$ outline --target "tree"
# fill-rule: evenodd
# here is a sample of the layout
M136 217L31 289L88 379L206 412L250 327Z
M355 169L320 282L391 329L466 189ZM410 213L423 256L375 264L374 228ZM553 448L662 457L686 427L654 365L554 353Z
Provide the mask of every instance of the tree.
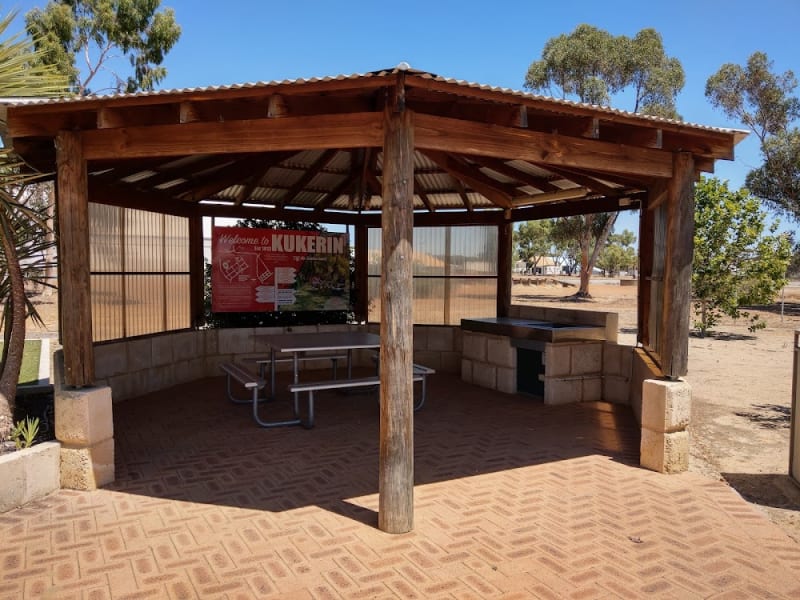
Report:
M636 267L637 260L636 251L633 245L636 240L635 234L626 229L622 233L618 234L610 233L605 246L598 257L597 266L601 269L608 275L615 275L624 270L629 270Z
M514 241L516 248L517 256L526 263L526 268L535 268L543 257L552 255L552 243L550 235L552 226L552 222L548 220L536 220L522 223L518 229L514 232Z
M26 26L36 45L43 63L55 65L61 73L68 77L75 92L81 95L112 90L116 92L134 92L138 90L152 90L166 75L167 71L161 64L169 51L179 39L181 31L175 20L174 10L168 8L158 13L161 0L51 0L44 9L35 8L26 14ZM107 72L113 83L97 90L91 90L90 86L101 72ZM116 67L122 57L127 57L132 73L126 76L117 72ZM84 64L80 67L75 63L78 55L83 57Z
M525 80L525 88L552 94L554 89L563 99L573 95L581 102L609 106L612 96L628 89L633 93L633 111L672 118L679 118L675 108L675 98L686 82L681 62L665 54L661 35L651 28L641 30L632 38L616 36L590 25L580 24L572 33L552 38L545 43L541 59L530 64Z
M25 293L25 281L37 272L31 257L39 256L46 239L47 226L38 207L32 205L29 185L37 177L26 174L24 166L7 147L0 150L0 301L4 305L2 322L4 346L0 364L0 440L6 439L12 429L15 399L24 348L26 316L36 314ZM16 15L12 13L0 21L0 94L4 97L28 97L54 95L65 91L67 82L54 68L40 63L30 41L17 35L5 38L9 25Z
M578 291L573 295L576 299L587 299L591 298L588 288L590 279L600 251L604 246L609 233L613 230L613 226L616 219L616 213L599 213L587 215L557 218L552 229L552 237L561 244L569 246L570 242L577 245L580 253L580 283Z
M786 274L792 251L790 236L776 234L778 223L772 223L764 234L766 212L760 210L758 200L746 190L730 191L726 182L721 182L715 178L703 178L695 189L695 247L692 278L692 294L696 320L695 325L703 336L725 315L735 319L751 316L742 307L773 302L776 295L786 282ZM754 331L766 325L757 317L751 317L749 329Z
M563 99L573 95L581 102L610 106L612 97L627 90L632 91L635 112L679 119L675 107L675 99L685 83L684 72L679 60L666 56L660 34L655 29L643 29L633 38L612 35L608 32L586 24L581 24L572 33L552 38L545 43L541 58L530 65L525 80L525 87L534 91L552 93L554 88ZM572 218L568 221L561 220L560 232L571 231L578 243L581 253L581 285L575 297L590 298L589 282L597 257L614 225L616 212Z
M800 131L794 124L800 117L800 99L793 95L798 83L794 73L788 70L781 74L772 73L773 63L764 52L755 52L749 58L745 67L730 63L725 64L707 80L705 94L713 106L722 110L727 117L738 121L751 129L758 139L764 162L760 167L751 171L746 178L746 185L751 192L795 220L800 219Z

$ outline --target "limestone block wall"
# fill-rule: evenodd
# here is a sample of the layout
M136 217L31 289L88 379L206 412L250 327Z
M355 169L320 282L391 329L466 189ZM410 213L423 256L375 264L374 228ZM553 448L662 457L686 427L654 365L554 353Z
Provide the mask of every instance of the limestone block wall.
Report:
M470 384L507 393L516 393L517 349L511 345L511 341L508 337L469 331L462 331L461 379Z
M211 329L179 332L95 345L96 381L98 385L108 385L113 391L113 398L115 402L202 378L222 375L220 363L266 357L268 352L257 347L256 336L279 333L356 330L361 327L354 325L321 325L297 327ZM309 369L330 367L330 361L310 361L303 364L303 368ZM354 353L354 362L357 366L371 364L366 353ZM278 370L291 370L291 363L278 363Z
M460 327L448 326L415 325L413 330L414 342L414 362L434 369L439 372L458 374L461 367L462 345L462 332Z
M604 401L621 404L630 404L631 398L631 382L633 355L634 347L606 341L603 345L603 364L602 397Z
M663 374L659 368L646 352L640 348L634 348L631 357L631 379L629 387L630 404L640 426L642 422L643 392L643 386L645 381L651 379L663 379Z
M576 402L602 401L603 361L603 341L578 341L567 342L549 343L545 345L544 361L545 365L545 383L544 400L545 404L560 404Z

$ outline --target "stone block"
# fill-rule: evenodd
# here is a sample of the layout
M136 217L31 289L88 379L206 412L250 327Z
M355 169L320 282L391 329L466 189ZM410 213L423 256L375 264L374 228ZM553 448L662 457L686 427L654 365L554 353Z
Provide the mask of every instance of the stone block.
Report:
M487 337L483 335L471 332L464 332L463 337L463 357L479 362L485 362L487 355Z
M469 384L473 384L473 361L468 359L462 358L461 363L461 379L465 382Z
M690 421L691 405L691 387L686 381L672 381L649 379L643 382L642 395L642 426L655 432L670 433L686 429Z
M640 466L662 473L677 473L684 472L688 469L689 451L689 433L685 431L666 433L653 431L644 427L641 432L640 455Z
M599 374L602 372L602 343L581 343L572 345L571 352L571 374L576 375Z
M219 354L219 342L218 335L219 329L211 329L202 331L202 356L210 356Z
M111 377L106 380L107 385L112 389L112 402L118 402L129 398L133 396L131 392L131 382L132 376L126 373L117 376Z
M24 503L41 498L60 488L60 450L61 444L57 442L47 442L37 444L23 451L27 454L24 461L25 473L25 486L23 498Z
M452 328L453 340L453 346L452 350L459 353L459 354L463 352L463 336L464 332L458 327Z
M437 371L441 371L441 352L429 351L414 352L413 361L414 363L423 365L432 368Z
M187 381L193 381L205 377L205 358L201 356L192 359L188 361L189 379L188 377Z
M603 313L605 316L605 336L607 341L611 342L615 342L618 340L619 328L619 317L618 313L608 312L610 313Z
M152 349L151 338L144 338L146 339L132 340L127 343L128 355L128 362L129 372L143 370L152 367Z
M233 361L233 355L216 355L214 356L207 356L205 359L205 376L212 377L222 376L224 373L220 368L220 364Z
M171 334L155 336L151 340L152 356L153 366L160 366L170 364L174 361L174 338Z
M571 344L547 344L545 348L544 358L545 364L545 372L548 377L561 377L570 375L571 371Z
M303 325L301 326L289 326L285 328L285 333L314 333L318 332L318 325Z
M458 374L461 366L461 352L442 352L440 355L440 368L442 372L454 374Z
M67 444L89 446L113 437L112 391L109 386L100 387L77 390L61 390L55 394L54 404L55 420L55 433L58 440Z
M94 350L96 377L101 379L127 372L128 368L127 342L114 343L99 345L95 345Z
M427 345L427 349L433 351L450 351L454 350L454 328L442 326L442 327L431 328L428 335Z
M60 467L61 486L65 488L86 491L93 490L114 481L115 474L114 467L114 442L113 438L88 447L77 447L62 445L60 455L61 462Z
M603 379L603 400L617 404L630 404L629 392L630 382L626 377L610 375L606 375Z
M472 383L481 387L495 390L497 387L497 367L490 365L487 363L474 363L473 366L472 379L473 379Z
M419 326L415 326L413 329L413 349L415 352L420 351L424 351L428 349L429 327Z
M616 344L610 343L603 343L603 357L602 362L604 375L622 375L622 347Z
M155 367L148 372L148 388L147 393L153 392L165 389L173 386L177 383L174 364L170 364L162 366Z
M60 488L59 461L60 444L56 442L44 442L25 449L7 453L0 456L0 513L39 499Z
M202 339L203 332L190 331L178 333L173 335L173 356L176 361L194 359L198 354L198 348L202 347L200 343Z
M2 485L0 485L0 513L4 512L16 507L20 506L24 503L26 470L24 463L24 459L19 456L19 452L14 452L0 455L0 477L2 481Z
M632 370L632 364L634 353L634 347L630 346L618 346L621 350L621 362L620 371L622 375L626 377L630 377Z
M599 377L587 377L582 380L582 396L581 400L584 402L597 402L603 400L602 391L603 391L602 378L598 376Z
M544 403L548 405L556 405L580 402L582 397L582 381L579 379L569 379L547 378L545 382L545 388Z
M220 354L240 354L251 353L255 351L255 328L240 328L220 329L218 333L218 350Z
M498 367L496 375L497 380L496 389L499 391L510 394L514 394L517 392L516 369L512 368Z
M516 368L517 349L511 345L509 337L492 337L487 339L487 362L499 367L512 368Z

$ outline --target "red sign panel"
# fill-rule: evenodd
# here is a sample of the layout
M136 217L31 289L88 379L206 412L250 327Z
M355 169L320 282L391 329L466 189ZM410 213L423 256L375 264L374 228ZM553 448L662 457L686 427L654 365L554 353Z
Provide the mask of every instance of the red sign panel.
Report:
M212 230L212 311L217 312L251 312L347 310L349 302L349 251L347 235L304 231L219 227Z

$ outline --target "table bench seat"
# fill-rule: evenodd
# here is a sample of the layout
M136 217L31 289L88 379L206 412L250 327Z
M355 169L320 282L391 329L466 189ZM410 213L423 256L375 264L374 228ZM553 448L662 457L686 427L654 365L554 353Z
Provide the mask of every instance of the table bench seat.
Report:
M273 427L302 424L298 414L298 407L295 401L294 410L295 419L276 421L266 421L261 419L258 413L258 403L264 399L259 398L259 391L265 387L266 383L265 379L250 371L240 364L230 362L220 364L221 370L226 373L227 393L230 400L235 403L252 403L253 416L256 422L262 427ZM232 380L235 380L248 390L252 390L252 400L243 400L234 396L231 387Z
M380 375L352 379L339 379L293 383L289 385L289 391L296 395L307 391L308 397L308 419L305 426L311 428L314 424L314 392L323 390L344 389L354 389L366 387L376 387L380 385ZM434 374L435 370L425 366L413 364L413 382L421 382L421 393L420 400L414 407L415 411L419 410L424 404L426 397L426 380L428 375Z

